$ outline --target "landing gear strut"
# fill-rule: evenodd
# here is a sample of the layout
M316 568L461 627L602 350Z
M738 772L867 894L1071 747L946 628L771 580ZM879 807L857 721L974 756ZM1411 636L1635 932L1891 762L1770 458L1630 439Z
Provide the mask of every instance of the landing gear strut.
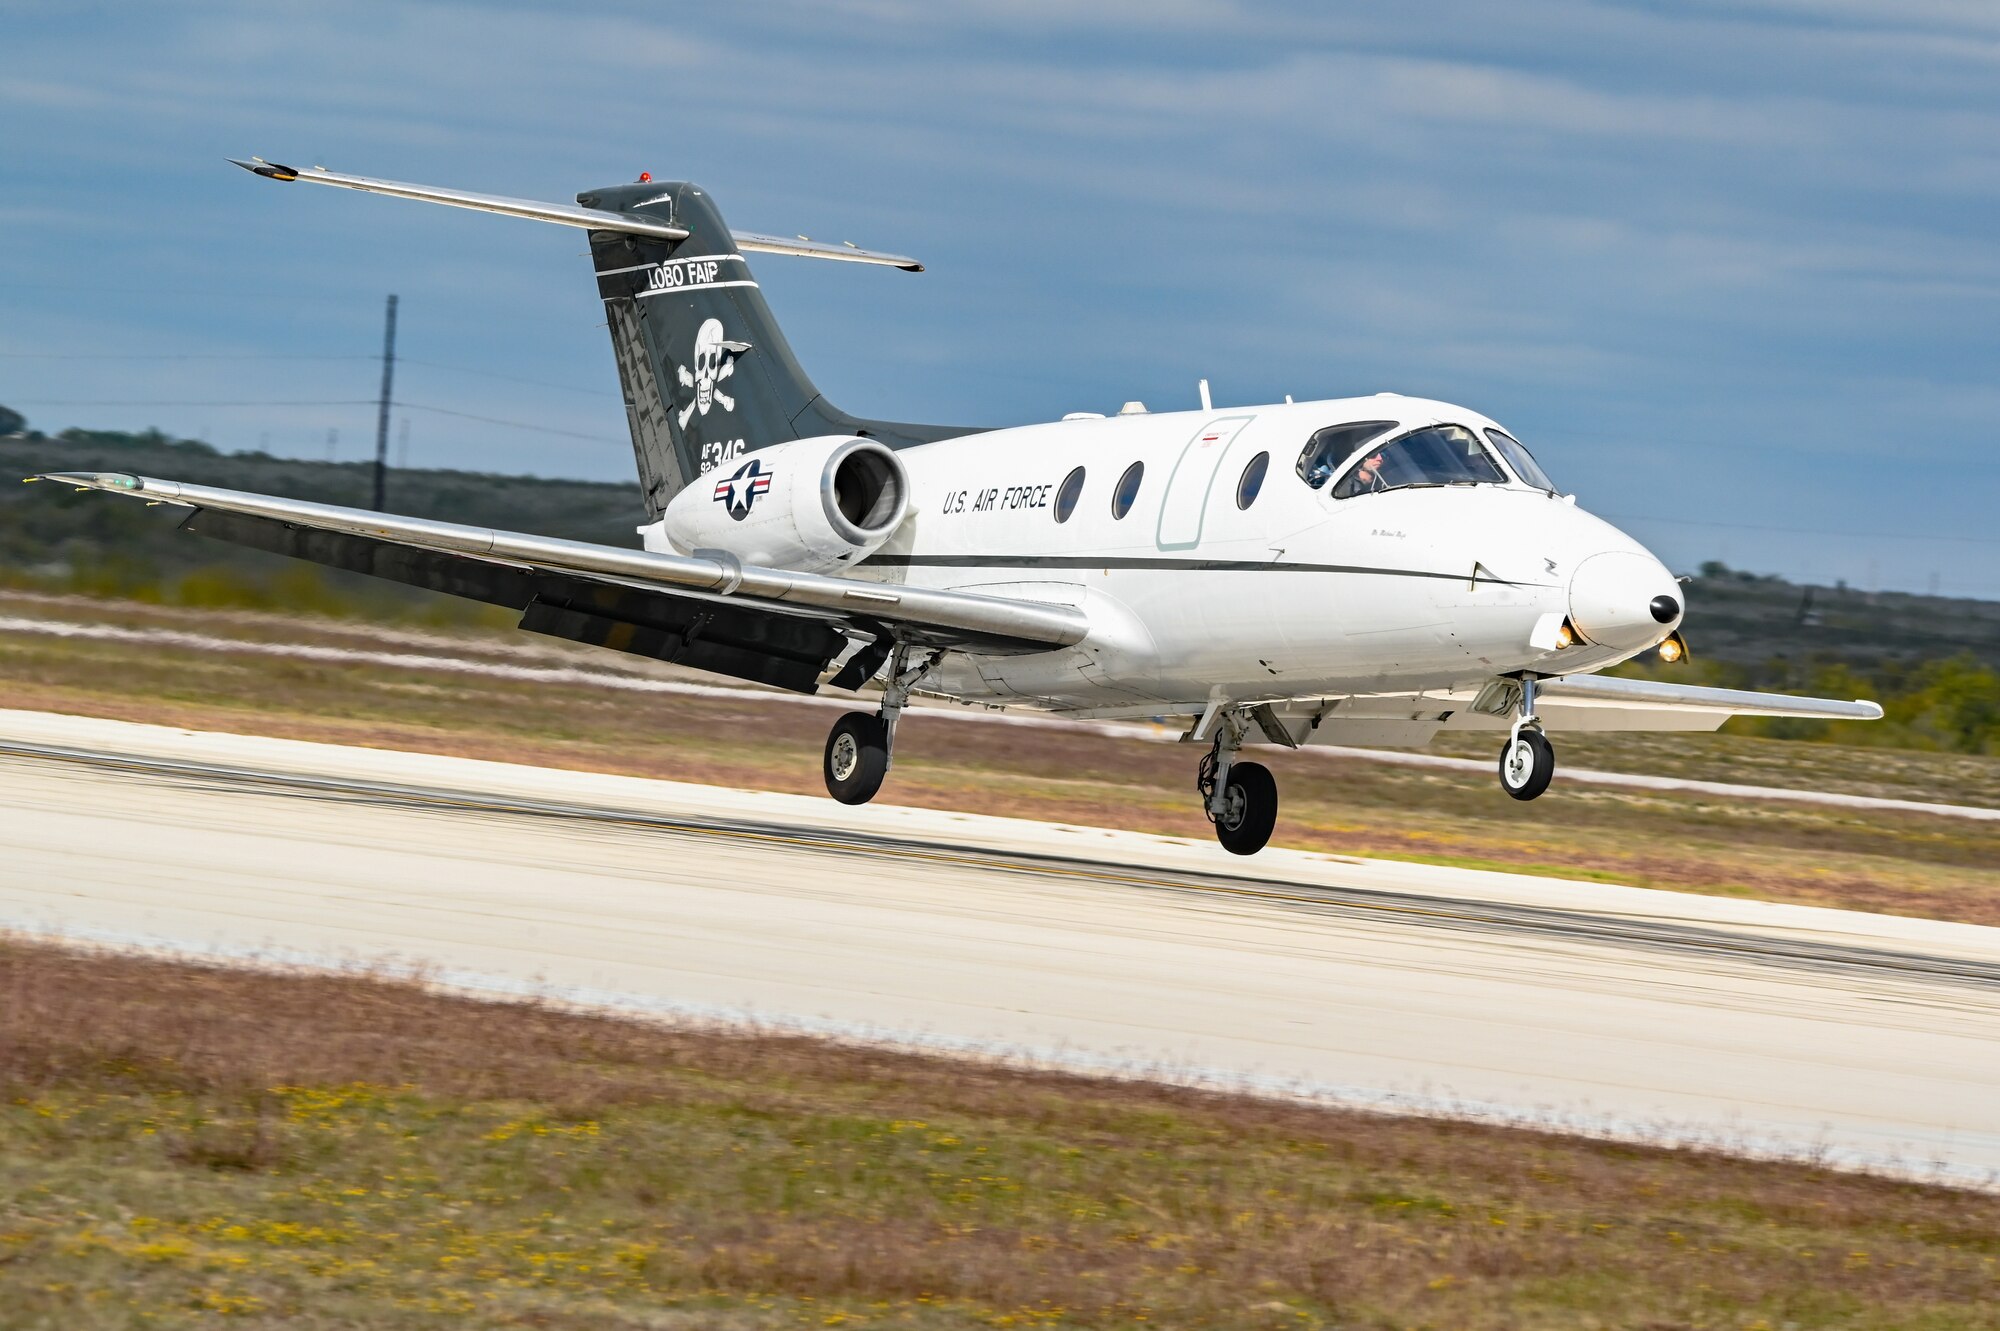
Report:
M877 794L890 767L895 727L914 687L942 659L942 651L932 651L917 666L909 664L909 648L899 645L890 656L887 682L879 711L873 714L857 711L844 714L831 729L824 752L823 771L829 795L842 803L856 805L867 803Z
M1554 774L1554 749L1542 732L1542 724L1535 712L1536 694L1536 676L1524 675L1521 679L1521 714L1512 727L1509 738L1500 755L1499 772L1501 787L1513 798L1524 801L1533 800L1546 791Z
M1278 802L1275 781L1268 769L1259 763L1235 761L1247 727L1247 719L1233 710L1220 714L1213 745L1198 767L1196 787L1203 799L1205 813L1214 826L1219 843L1229 852L1240 855L1254 854L1266 845L1274 829Z

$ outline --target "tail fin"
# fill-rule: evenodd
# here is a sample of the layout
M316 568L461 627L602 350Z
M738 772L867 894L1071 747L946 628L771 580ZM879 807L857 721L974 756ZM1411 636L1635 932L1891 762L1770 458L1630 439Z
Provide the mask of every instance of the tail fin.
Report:
M652 217L688 235L680 241L626 231L592 230L590 239L600 296L604 302L649 516L657 518L671 497L700 474L740 455L789 440L833 434L865 434L897 447L968 433L963 429L883 423L850 417L827 402L799 365L710 196L689 182L619 185L578 195L581 207L633 217Z
M671 496L702 472L743 453L799 438L837 434L867 435L896 448L971 433L967 428L909 425L858 419L831 407L808 379L783 338L740 252L744 249L922 270L914 259L852 247L729 230L705 192L688 183L640 183L610 187L578 196L578 205L557 204L280 164L254 158L234 164L271 181L322 185L586 229L607 314L649 514L657 519Z

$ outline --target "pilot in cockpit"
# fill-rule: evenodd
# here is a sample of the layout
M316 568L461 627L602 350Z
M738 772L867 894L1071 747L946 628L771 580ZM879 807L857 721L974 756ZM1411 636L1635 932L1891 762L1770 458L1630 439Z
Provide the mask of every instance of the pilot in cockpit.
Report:
M1384 461L1384 450L1377 449L1364 458L1357 467L1345 489L1348 494L1378 492L1390 488L1381 471Z

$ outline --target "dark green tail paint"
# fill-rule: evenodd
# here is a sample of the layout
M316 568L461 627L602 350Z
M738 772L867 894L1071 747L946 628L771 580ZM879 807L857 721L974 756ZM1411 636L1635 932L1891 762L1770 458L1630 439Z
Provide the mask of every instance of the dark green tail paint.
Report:
M657 518L671 497L697 476L735 457L790 440L836 434L868 435L896 448L972 433L971 429L883 422L853 417L828 404L795 358L710 195L688 182L652 182L609 187L577 195L581 206L650 215L691 231L680 243L605 231L590 233L591 251L618 366L638 468L650 515Z

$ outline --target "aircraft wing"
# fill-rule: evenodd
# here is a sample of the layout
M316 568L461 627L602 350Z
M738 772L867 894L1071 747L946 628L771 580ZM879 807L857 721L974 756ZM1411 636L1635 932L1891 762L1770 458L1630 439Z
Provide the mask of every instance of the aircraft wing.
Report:
M51 473L35 478L190 509L181 526L226 541L520 610L522 628L802 692L815 692L825 669L859 643L831 684L855 689L872 677L898 643L994 653L1033 653L1075 644L1087 634L1088 620L1076 607L742 565L726 552L706 551L687 557L518 533L115 473Z
M1830 699L1676 684L1660 681L1591 675L1580 675L1539 681L1537 689L1540 702L1588 716L1595 715L1607 723L1595 729L1714 729L1733 716L1783 717L1828 720L1877 720L1884 714L1880 705L1872 701ZM1684 724L1620 726L1618 721L1641 721L1650 719Z
M1553 735L1614 732L1696 732L1716 730L1734 715L1826 720L1873 720L1882 717L1882 708L1872 701L1831 699L1705 687L1596 675L1541 678L1537 684L1537 713ZM1275 743L1344 745L1364 747L1423 747L1442 733L1507 731L1517 713L1520 688L1512 679L1494 679L1482 689L1299 700L1270 704L1269 724L1261 724L1251 737Z

